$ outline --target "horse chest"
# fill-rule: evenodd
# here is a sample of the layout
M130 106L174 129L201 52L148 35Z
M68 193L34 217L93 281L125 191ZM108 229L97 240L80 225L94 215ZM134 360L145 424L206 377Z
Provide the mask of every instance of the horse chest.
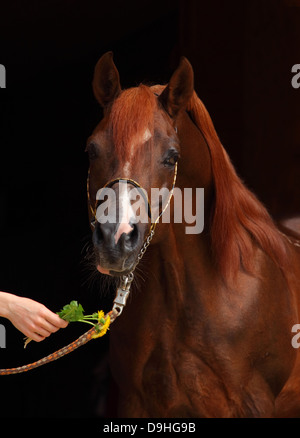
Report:
M139 354L129 357L123 349L123 354L114 357L113 363L118 365L116 370L114 366L114 372L120 391L120 415L132 417L210 417L218 416L223 417L230 416L231 407L228 402L226 391L222 382L212 369L198 354L191 352L187 346L170 344L161 339L150 346L148 342L144 342L144 349L138 348ZM126 365L123 363L126 356Z
M225 394L218 378L210 367L197 355L189 351L184 346L167 349L159 345L153 351L142 371L142 383L144 402L147 406L148 411L155 415L161 415L169 417L176 417L183 416L192 417L225 416L229 413L228 405Z
M130 318L124 315L124 324L117 325L117 330L111 333L112 358L112 371L120 390L120 415L131 417L230 417L272 415L273 405L273 396L264 378L258 370L254 369L247 358L245 341L242 328L237 329L231 320L231 326L227 327L225 323L220 325L223 330L212 327L200 327L195 337L195 331L191 332L187 326L174 334L173 320L168 321L156 331L151 331L151 326L145 324L129 334ZM235 346L223 341L228 338L227 331L232 332L232 341ZM205 335L209 329L210 336Z
M209 417L272 416L274 408L274 395L278 386L288 371L279 359L281 355L277 343L272 342L274 336L283 331L288 332L284 324L278 317L274 319L271 311L267 322L261 316L258 304L266 294L255 293L248 285L241 301L241 293L227 299L221 294L214 296L214 312L210 313L212 302L208 295L195 294L185 302L184 310L179 311L170 304L163 316L163 322L148 315L157 315L157 309L163 308L163 303L158 301L158 295L137 295L112 331L114 375L121 390L121 405L126 409L121 411L121 415L153 417ZM270 337L260 335L266 332L266 323ZM285 303L280 303L281 308L285 308ZM260 336L258 344L256 336Z

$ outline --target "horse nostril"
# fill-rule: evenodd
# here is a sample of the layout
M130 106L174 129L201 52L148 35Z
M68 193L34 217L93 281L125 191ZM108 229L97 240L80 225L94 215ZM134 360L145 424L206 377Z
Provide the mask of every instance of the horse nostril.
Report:
M119 241L120 238L125 235L126 236L130 234L133 229L133 226L129 223L120 223L117 227L117 229L114 235L115 244L117 245Z
M138 239L138 238L139 233L137 225L135 224L130 223L131 229L132 230L127 233L123 233L120 237L119 242L121 246L125 249L130 251L136 246Z
M138 237L139 231L138 233L138 228L137 224L133 224L133 230L131 234L132 234L132 239L137 239Z
M125 228L123 224L119 224L116 232L116 224L109 224L107 223L103 224L97 223L95 229L93 233L93 242L96 247L107 250L118 251L129 253L135 249L138 244L139 240L139 229L137 224L133 223L126 224Z
M111 226L111 224L106 224L108 223L102 224L98 222L96 223L95 229L93 233L93 242L96 246L102 244L111 245L114 233L114 226Z

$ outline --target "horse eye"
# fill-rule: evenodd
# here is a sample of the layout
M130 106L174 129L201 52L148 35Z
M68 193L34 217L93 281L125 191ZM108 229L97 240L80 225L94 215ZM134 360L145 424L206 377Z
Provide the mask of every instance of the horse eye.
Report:
M95 160L99 155L99 151L98 147L96 143L95 143L92 142L87 145L86 150L88 153L89 159L91 160Z
M168 156L164 161L164 163L163 163L165 167L174 167L177 162L179 157L178 154L179 153L172 153L172 155Z

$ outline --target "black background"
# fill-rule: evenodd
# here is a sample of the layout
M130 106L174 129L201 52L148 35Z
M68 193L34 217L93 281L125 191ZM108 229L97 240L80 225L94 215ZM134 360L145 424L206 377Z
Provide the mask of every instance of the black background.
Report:
M86 139L101 117L101 111L92 95L91 84L94 65L104 52L112 49L123 87L134 86L143 81L147 83L166 83L181 55L187 56L194 66L196 90L210 112L216 128L239 173L265 204L275 218L299 213L300 127L300 91L291 87L291 67L300 61L300 4L299 0L245 1L154 0L150 1L47 1L13 1L1 5L0 30L0 63L6 66L8 87L0 92L0 289L37 300L55 312L72 299L77 299L87 311L110 307L111 299L109 293L103 294L99 277L90 278L91 272L83 261L85 243L90 239L86 205L86 177L88 161L84 152ZM109 336L91 343L59 361L22 375L0 377L0 417L85 417L100 417L114 414L114 398L107 400L108 373L107 354ZM7 348L0 350L0 368L22 365L38 359L73 340L87 328L75 325L59 332L40 344L32 343L24 352L22 336L7 320L1 319L7 331Z

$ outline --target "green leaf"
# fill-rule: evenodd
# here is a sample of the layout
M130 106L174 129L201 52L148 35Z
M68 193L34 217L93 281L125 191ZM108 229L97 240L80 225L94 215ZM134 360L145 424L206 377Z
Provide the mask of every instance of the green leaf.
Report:
M84 310L82 306L76 301L74 300L70 302L70 304L65 305L61 311L56 313L61 317L61 318L69 322L74 322L84 318Z

